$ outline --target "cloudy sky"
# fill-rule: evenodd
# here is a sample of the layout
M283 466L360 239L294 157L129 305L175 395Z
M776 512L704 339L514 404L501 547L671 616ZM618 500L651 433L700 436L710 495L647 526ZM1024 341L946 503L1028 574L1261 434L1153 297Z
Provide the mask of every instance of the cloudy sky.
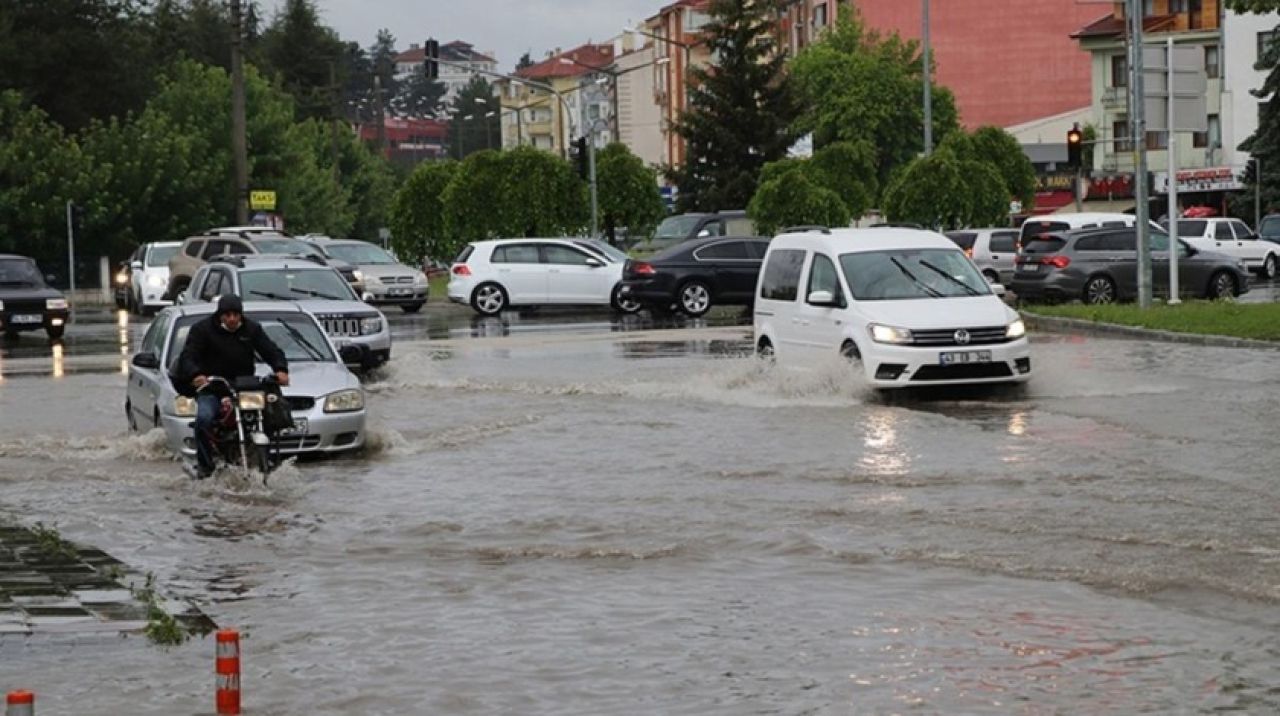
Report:
M457 39L472 43L478 51L494 51L501 70L509 70L525 51L538 60L549 50L556 48L568 49L589 41L605 41L619 34L624 25L652 16L673 0L315 0L325 22L337 30L343 40L354 41L367 48L372 43L379 29L388 28L396 38L399 49L407 49L411 43L421 43L430 36L445 42ZM268 19L283 0L260 0Z

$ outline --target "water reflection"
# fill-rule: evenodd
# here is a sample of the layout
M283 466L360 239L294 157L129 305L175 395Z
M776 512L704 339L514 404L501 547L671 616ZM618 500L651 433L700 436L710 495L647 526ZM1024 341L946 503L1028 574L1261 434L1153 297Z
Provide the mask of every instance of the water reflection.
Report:
M52 345L52 373L54 378L60 378L64 377L64 347L60 340Z
M1011 413L1008 418L1007 432L1013 436L1023 436L1026 432L1029 421L1029 413L1024 410L1018 410Z
M880 475L903 475L911 468L911 458L899 443L898 424L901 419L897 411L881 410L867 416L862 425L864 432L863 438L864 450L860 462L862 467Z
M120 348L120 372L123 376L128 374L128 359L130 351L129 336L129 322L130 317L128 311L124 310L120 310L117 315L118 337Z

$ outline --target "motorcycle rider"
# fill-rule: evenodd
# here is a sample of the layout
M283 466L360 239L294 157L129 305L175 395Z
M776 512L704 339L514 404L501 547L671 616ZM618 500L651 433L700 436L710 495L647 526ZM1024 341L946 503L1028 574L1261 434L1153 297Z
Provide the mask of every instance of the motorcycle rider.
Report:
M289 385L288 365L285 354L270 338L259 323L244 316L242 300L236 295L224 295L219 300L216 311L209 317L194 324L190 329L173 378L175 386L182 394L197 398L195 429L198 479L212 475L214 451L211 434L223 399L209 391L198 391L215 375L233 383L236 378L254 376L256 355L269 365L280 385Z

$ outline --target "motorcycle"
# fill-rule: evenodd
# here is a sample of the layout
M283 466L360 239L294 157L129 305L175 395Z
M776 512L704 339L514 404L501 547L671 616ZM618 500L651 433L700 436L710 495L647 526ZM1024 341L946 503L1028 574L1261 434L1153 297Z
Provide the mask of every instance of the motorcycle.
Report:
M274 376L260 378L251 376L238 378L233 383L221 377L213 376L196 392L201 393L212 392L222 398L212 431L212 442L215 455L228 464L239 464L244 470L257 469L265 477L282 462L275 440L280 432L292 426L291 414Z

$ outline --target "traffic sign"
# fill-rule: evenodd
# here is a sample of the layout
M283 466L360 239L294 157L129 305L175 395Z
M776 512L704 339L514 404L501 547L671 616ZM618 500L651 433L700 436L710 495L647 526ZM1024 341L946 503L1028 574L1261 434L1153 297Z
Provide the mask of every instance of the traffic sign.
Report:
M276 192L272 190L254 190L250 192L250 209L257 210L274 211L276 207Z

